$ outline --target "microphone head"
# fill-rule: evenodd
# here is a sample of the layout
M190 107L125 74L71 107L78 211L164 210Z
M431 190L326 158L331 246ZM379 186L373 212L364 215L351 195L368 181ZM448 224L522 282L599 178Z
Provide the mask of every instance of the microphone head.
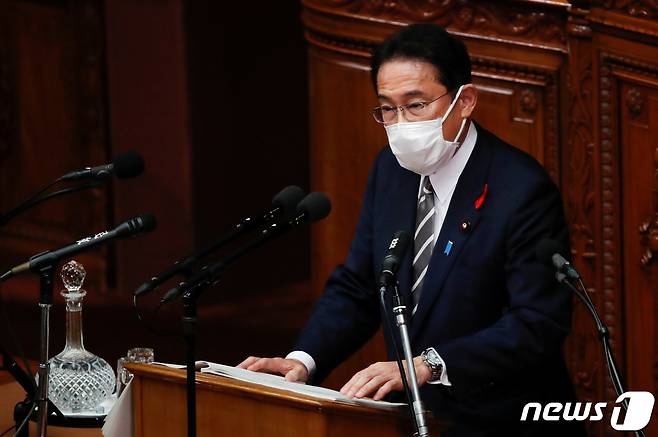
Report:
M395 233L388 247L387 252L383 260L379 282L380 287L386 287L395 283L397 274L402 261L409 245L410 239L409 233L401 230Z
M129 151L115 156L112 162L114 174L119 178L131 178L140 175L144 170L144 161L142 156L138 153L134 151Z
M118 237L124 237L135 236L142 233L150 232L156 228L156 218L151 214L145 213L129 219L117 226L116 231Z
M306 193L299 187L291 184L283 189L273 197L272 204L277 207L281 208L283 217L287 221L293 218L297 210L297 206L304 197Z
M309 222L314 222L327 217L331 210L331 202L325 194L321 192L312 192L302 199L297 206L297 214L304 214Z
M554 259L554 255L557 254L562 258L561 253L563 249L562 245L556 241L551 239L545 238L540 241L536 247L535 252L537 259L544 263L548 265L555 265Z
M157 224L156 220L153 214L147 213L143 213L145 214L141 214L134 219L138 222L139 230L138 228L137 232L151 232L156 228Z
M396 232L393 237L389 246L388 250L388 254L394 256L399 259L403 257L409 245L410 239L409 233L401 230Z

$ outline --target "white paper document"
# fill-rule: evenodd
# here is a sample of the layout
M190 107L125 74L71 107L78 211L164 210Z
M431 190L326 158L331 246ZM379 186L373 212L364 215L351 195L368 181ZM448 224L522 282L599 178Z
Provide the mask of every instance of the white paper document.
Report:
M215 363L207 362L197 362L197 364L202 363L206 363L209 367L202 368L200 372L213 374L275 388L305 395L319 399L329 400L354 405L360 405L383 409L397 409L407 404L401 403L393 403L368 399L348 398L337 391L321 387L288 381L282 376L261 373Z
M207 373L275 388L305 395L319 399L329 400L354 405L360 405L383 409L394 410L407 405L404 403L394 403L369 399L348 398L337 391L322 387L308 385L301 383L287 381L284 377L265 373L255 372L230 366L204 361L196 361L197 368L204 364L208 366L201 369L201 373ZM185 365L172 364L168 363L154 362L153 364L172 368L185 369Z

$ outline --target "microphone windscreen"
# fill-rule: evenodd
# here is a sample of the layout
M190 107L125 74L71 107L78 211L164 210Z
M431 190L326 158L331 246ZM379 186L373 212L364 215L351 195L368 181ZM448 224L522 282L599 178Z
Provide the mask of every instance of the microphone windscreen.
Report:
M142 233L150 232L155 229L156 225L155 217L151 214L142 214L129 219L120 224L114 229L117 234L117 237L122 238L132 237Z
M313 222L320 220L328 216L331 210L331 203L328 197L324 193L318 192L312 192L303 198L299 203L297 207L297 213L301 214L302 213L306 214L308 221Z
M409 245L410 239L409 233L405 231L397 231L394 235L390 245L389 246L389 253L399 259L403 258L404 255Z
M112 162L114 173L118 178L131 178L140 175L144 169L144 161L142 156L138 153L134 151L129 151L115 156Z
M286 187L273 197L272 202L273 205L282 209L283 215L286 221L287 221L293 218L297 210L297 206L304 197L305 193L300 187L292 185Z
M561 254L563 250L562 246L556 241L551 239L545 238L540 241L535 248L535 252L537 259L544 263L548 265L553 265L553 255L557 253L557 254Z
M145 213L140 215L136 218L140 223L140 228L137 232L151 232L156 228L157 224L156 220L154 215L149 213Z

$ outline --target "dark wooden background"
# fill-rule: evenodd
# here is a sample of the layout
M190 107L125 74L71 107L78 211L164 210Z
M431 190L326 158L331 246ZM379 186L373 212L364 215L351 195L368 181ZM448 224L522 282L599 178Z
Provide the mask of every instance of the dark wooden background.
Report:
M136 319L130 294L139 284L181 256L219 236L242 216L264 207L278 190L291 183L328 193L335 205L330 218L307 232L288 236L247 258L201 299L199 357L234 364L247 354L280 355L287 353L331 270L343 259L353 232L371 159L386 142L384 131L371 119L370 110L376 103L367 71L372 47L404 23L429 21L441 24L464 39L472 56L475 82L481 92L476 119L503 138L539 159L562 189L570 226L574 262L591 288L592 297L611 330L614 350L630 389L658 391L658 298L658 118L658 6L650 0L461 0L425 1L311 0L279 2L233 2L162 0L131 2L115 0L0 0L0 211L4 211L67 170L107 161L118 152L133 149L143 153L148 168L141 178L114 182L106 189L78 194L40 206L0 229L0 264L9 267L44 249L56 247L111 226L144 210L155 213L160 224L157 232L143 238L118 243L81 257L89 272L85 313L86 347L113 362L130 346L151 345L160 360L182 361L178 306L164 309L153 322L150 329L175 335L157 335ZM582 401L615 401L593 325L584 309L576 304L574 328L564 351ZM37 282L27 276L1 286L13 326L29 357L36 358L38 339ZM326 384L336 387L360 368L384 357L382 340L378 336L330 377ZM53 354L63 347L63 309L60 298L53 310ZM605 421L590 427L591 435L616 435ZM142 308L149 314L158 296L145 299ZM13 350L3 323L0 340ZM647 434L658 433L655 419Z

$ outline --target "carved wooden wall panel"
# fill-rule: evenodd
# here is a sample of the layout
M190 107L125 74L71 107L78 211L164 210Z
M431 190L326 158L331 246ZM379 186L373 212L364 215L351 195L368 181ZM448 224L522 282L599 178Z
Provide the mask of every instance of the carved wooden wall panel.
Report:
M518 65L499 63L494 64L486 60L474 58L474 82L479 89L478 105L474 116L477 121L503 139L532 155L547 168L552 178L558 183L560 174L558 150L559 132L558 128L559 92L556 78L559 71L541 70L531 71Z
M522 149L543 161L544 156L543 129L543 105L541 92L535 87L523 87L505 86L497 81L475 79L479 93L477 110L474 116L478 122L486 126L490 126L492 131L500 137L513 144L519 144Z
M611 324L612 342L616 339L618 321L608 312L604 316L602 306L604 302L602 298L603 280L600 274L602 211L600 188L599 146L595 138L595 93L592 30L587 19L587 10L574 7L567 24L570 51L568 60L567 95L563 116L563 141L561 147L562 167L564 176L563 195L570 232L573 262L579 269L592 297L607 323ZM565 354L577 392L578 398L584 401L597 402L608 397L606 390L607 375L598 337L587 311L578 301L574 301L574 313L572 325L572 332L567 341ZM589 435L601 435L605 428L599 424L588 423ZM612 243L609 237L604 244L608 248ZM608 226L606 235L611 236ZM608 204L608 213L612 210Z
M621 285L617 293L622 300L619 313L623 307L621 342L617 344L618 354L623 356L629 389L647 390L658 394L658 360L656 342L658 331L658 301L655 296L658 291L658 272L654 258L658 250L658 207L656 191L658 187L658 66L658 50L654 47L602 36L600 40L601 123L602 147L606 142L609 134L614 162L610 163L614 173L624 175L612 188L612 195L620 201L619 230L623 247L619 256ZM654 421L647 429L648 435L658 432L658 424ZM611 108L608 112L603 106L611 102ZM610 127L610 132L605 132L606 127Z
M627 82L619 85L622 107L620 113L621 139L620 143L622 171L636 174L635 178L624 178L622 189L625 194L623 198L623 237L626 242L626 249L624 253L625 303L629 316L626 335L627 365L629 385L636 389L656 388L655 374L647 371L645 356L656 358L656 341L646 341L647 335L656 338L655 302L656 286L655 252L643 237L655 234L656 206L654 202L657 162L647 158L656 153L658 133L658 81L653 85L653 89Z

